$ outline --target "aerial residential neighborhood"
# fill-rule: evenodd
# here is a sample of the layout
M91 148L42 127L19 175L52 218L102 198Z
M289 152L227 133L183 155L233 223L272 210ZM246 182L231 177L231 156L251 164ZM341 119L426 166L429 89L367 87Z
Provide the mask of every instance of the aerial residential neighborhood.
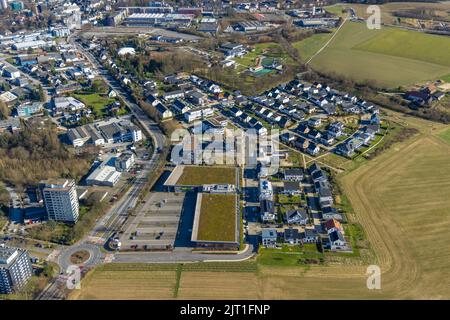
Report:
M86 0L68 1L0 1L0 300L161 300L434 299L450 298L448 277L442 277L450 262L442 251L448 244L450 163L450 7L448 2L379 2L374 6L382 11L381 22L369 15L369 1L142 1ZM382 290L377 279L372 286L366 279L374 266L382 273Z

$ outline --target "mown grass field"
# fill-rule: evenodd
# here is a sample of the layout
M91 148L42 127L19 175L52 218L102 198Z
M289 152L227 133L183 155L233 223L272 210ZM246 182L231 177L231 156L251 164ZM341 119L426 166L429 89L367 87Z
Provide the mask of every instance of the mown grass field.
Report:
M347 216L352 226L359 226L350 231L369 242L374 255L366 259L354 257L342 260L342 254L336 254L336 261L325 257L325 263L305 266L293 264L293 259L287 258L280 263L267 251L267 256L246 262L214 264L186 264L176 287L175 266L171 275L165 275L164 284L177 289L177 298L211 299L227 298L233 299L450 299L450 256L447 249L450 238L450 161L450 144L439 137L449 130L447 126L388 111L389 119L405 126L417 128L420 132L404 141L396 143L383 153L352 170L336 176L354 211ZM150 266L136 264L133 268L123 268L122 273L104 274L110 270L100 267L82 283L80 298L104 298L110 296L113 285L122 289L115 293L117 298L154 298L167 297L170 290L157 281L142 281L138 284L126 274L135 268L150 278L171 270L151 270ZM373 263L381 267L381 290L368 290L366 286L366 268ZM155 288L163 287L159 295L155 295ZM133 291L135 285L138 289Z
M384 27L380 30L369 30L364 23L346 22L339 32L326 48L310 61L312 68L322 72L334 73L360 82L369 81L384 87L396 87L402 85L407 85L440 78L450 73L450 68L450 38L442 36L431 35L412 31ZM299 48L300 56L311 57L312 47L322 47L310 39L311 45L299 43L295 45ZM320 41L326 43L325 39L315 39Z

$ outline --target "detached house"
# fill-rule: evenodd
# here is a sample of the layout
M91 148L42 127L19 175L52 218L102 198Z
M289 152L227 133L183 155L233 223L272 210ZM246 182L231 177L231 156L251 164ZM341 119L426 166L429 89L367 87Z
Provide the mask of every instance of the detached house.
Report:
M311 155L315 156L315 155L319 154L320 150L320 147L318 146L314 143L310 143L307 149L306 148L306 152L310 154Z
M313 127L317 127L321 125L321 118L313 117L311 117L308 121L308 125Z
M180 90L177 90L173 91L164 93L162 97L163 97L164 100L169 101L167 100L172 100L178 98L183 98L185 94L184 91Z
M232 107L231 109L230 107L230 113L235 117L239 117L242 113L242 111L236 107Z
M331 246L331 250L338 250L347 249L347 244L343 235L340 231L336 230L330 233L329 234L330 244Z
M303 237L304 236L300 233L299 233L298 229L290 228L284 230L284 243L287 243L293 245L302 243Z
M173 117L173 113L166 107L161 103L158 103L155 107L159 114L162 119L167 119Z
M263 246L268 248L272 248L276 247L277 243L277 238L278 238L276 229L270 228L266 229L263 229L261 235L262 244Z
M327 220L330 219L334 219L340 221L344 220L343 219L342 215L338 213L336 209L330 206L324 206L320 209L322 209L322 215L323 219Z
M342 226L338 220L334 219L330 219L326 221L325 226L327 233L330 233L337 230L337 231L341 231L339 232L344 233Z
M304 225L308 224L309 220L309 217L305 209L301 208L301 209L287 211L285 215L285 219L288 224L295 224Z
M185 103L185 102L179 99L177 99L173 102L172 107L172 108L176 114L183 114L187 112L192 109Z
M285 132L279 136L281 142L287 144L295 140L295 135L292 134L288 132Z
M316 243L318 239L318 234L316 230L314 229L305 229L305 236L303 241L306 243Z
M282 192L283 194L292 195L296 195L300 194L300 191L299 182L295 181L286 181L288 182L284 182L283 190Z
M206 103L207 99L206 95L198 91L193 90L188 92L187 91L186 97L187 95L187 99L196 105L202 105Z
M304 176L303 170L300 168L295 168L291 169L285 169L284 172L284 178L285 180L294 181L301 181L303 178L303 174Z
M293 143L296 148L301 150L305 150L307 149L309 145L309 141L304 138L300 137L297 137L294 141Z
M254 128L256 130L257 134L262 135L266 135L267 133L267 129L261 124L259 123L255 125Z

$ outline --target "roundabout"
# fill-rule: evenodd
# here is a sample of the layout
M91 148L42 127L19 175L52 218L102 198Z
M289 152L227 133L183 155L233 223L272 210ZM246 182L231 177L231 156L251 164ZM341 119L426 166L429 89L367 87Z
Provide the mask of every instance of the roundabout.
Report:
M62 273L69 268L68 267L72 265L76 265L81 266L85 268L94 266L100 264L104 258L104 254L100 250L100 248L96 245L88 243L84 243L67 248L62 251L58 259L58 264Z

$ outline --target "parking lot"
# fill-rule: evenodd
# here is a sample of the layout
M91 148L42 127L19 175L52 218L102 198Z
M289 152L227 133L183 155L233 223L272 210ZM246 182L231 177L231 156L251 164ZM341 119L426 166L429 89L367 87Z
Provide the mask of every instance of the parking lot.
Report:
M122 250L140 250L167 249L173 247L177 234L178 226L185 196L184 194L167 193L157 192L152 192L146 199L144 204L139 210L136 216L131 223L127 226L126 231L121 235Z

